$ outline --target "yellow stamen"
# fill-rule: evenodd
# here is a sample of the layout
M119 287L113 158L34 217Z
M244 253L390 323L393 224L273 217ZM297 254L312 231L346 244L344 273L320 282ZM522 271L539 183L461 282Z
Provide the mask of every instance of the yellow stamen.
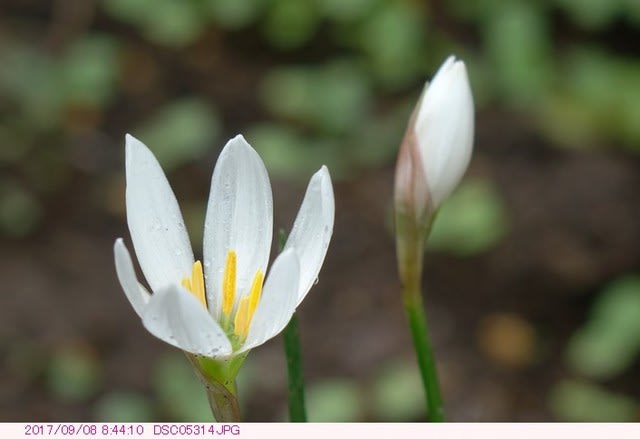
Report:
M207 307L205 292L203 272L202 263L198 260L193 264L191 278L185 277L182 281L182 285L188 290L202 303L205 308Z
M246 338L248 332L249 322L250 321L249 314L249 304L250 298L246 296L240 300L234 321L234 333L243 340Z
M246 296L241 299L236 314L234 322L234 333L242 340L246 339L252 319L261 296L264 277L263 272L259 270L254 277L249 295Z
M225 315L229 316L233 309L236 286L236 251L230 250L227 255L223 277L223 284L222 288L223 296L222 310Z
M248 313L249 323L250 323L261 296L262 288L263 287L264 275L261 270L258 270L253 280L250 292L249 299L250 297L249 306L249 315Z

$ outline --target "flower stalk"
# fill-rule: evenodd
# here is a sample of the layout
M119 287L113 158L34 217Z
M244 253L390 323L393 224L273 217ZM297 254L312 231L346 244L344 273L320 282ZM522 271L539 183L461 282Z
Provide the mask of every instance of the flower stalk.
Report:
M212 413L217 422L239 422L241 417L237 395L237 388L235 378L245 357L235 357L229 360L216 360L185 353L194 368L198 377L205 387L208 400Z
M428 419L433 422L445 422L443 404L434 355L429 341L428 330L422 296L422 273L424 245L430 229L430 223L425 227L417 227L418 223L408 219L409 217L402 213L397 213L396 222L397 251L399 264L399 269L402 285L404 309L406 314L419 367L428 409Z

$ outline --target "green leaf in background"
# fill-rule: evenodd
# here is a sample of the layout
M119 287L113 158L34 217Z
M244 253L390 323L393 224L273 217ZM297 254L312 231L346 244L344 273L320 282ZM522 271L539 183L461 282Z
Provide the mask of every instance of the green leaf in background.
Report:
M102 0L106 11L118 19L136 26L151 41L171 47L183 47L194 41L202 33L207 22L207 15L202 13L200 2L192 1L158 0Z
M362 421L364 414L364 402L359 388L353 381L344 379L330 379L322 381L306 388L307 410L309 422L351 422Z
M302 180L313 168L306 160L301 160L305 154L302 148L306 142L296 133L292 130L281 125L269 124L261 124L249 128L246 135L249 142L259 153L270 173L280 178L298 178ZM305 157L309 157L308 153Z
M261 84L261 99L266 108L276 116L298 122L315 128L324 133L341 134L357 128L362 122L368 111L371 95L370 87L363 72L357 64L346 61L335 61L320 67L288 67L271 70Z
M559 421L572 422L628 422L637 421L638 407L637 403L631 398L611 392L599 386L586 382L581 381L565 380L556 385L552 390L550 398L550 408Z
M94 396L102 386L102 376L103 372L99 360L89 348L81 346L77 347L76 346L59 349L53 352L47 373L47 380L50 391L60 399L66 401L85 401Z
M564 59L562 81L558 89L548 96L546 104L541 110L540 117L544 129L557 141L566 145L581 147L597 145L607 138L616 139L638 153L640 149L640 105L640 61L612 55L594 48L574 47Z
M508 222L507 211L497 190L490 182L478 180L464 182L440 208L428 239L427 248L433 250L444 250L459 256L469 256L481 253L488 250L497 244L506 233L508 229Z
M224 28L233 30L243 28L247 26L256 20L259 14L265 8L265 0L205 0L205 6L209 11L214 21Z
M347 1L343 0L321 0L317 2L325 16L339 22L351 22L362 18L367 14L372 11L378 0L351 0Z
M424 416L425 410L424 396L420 374L415 362L398 362L386 364L378 374L372 383L373 391L372 409L376 419L394 422L417 420Z
M96 404L94 410L94 417L97 422L148 422L157 421L153 403L146 397L138 393L113 391L100 398Z
M268 124L262 124L251 127L247 132L247 140L255 147L271 173L279 178L296 179L305 183L323 164L328 166L333 179L339 179L344 178L350 174L350 168L353 164L349 157L345 143L328 138L320 138L310 139L303 136L291 129L280 125Z
M591 317L586 324L575 333L569 343L567 354L568 361L573 370L592 378L606 379L614 377L629 368L637 358L640 350L640 276L628 276L619 279L607 286L600 294L593 306Z
M607 26L624 10L623 1L619 0L556 0L557 4L570 14L572 19L582 26L589 29L596 30L601 29Z
M14 104L14 112L24 115L31 131L36 131L42 129L49 129L57 125L61 119L64 100L64 91L60 86L60 73L55 60L51 57L28 45L7 40L0 48L0 55L3 65L12 67L0 69L0 95Z
M529 106L538 99L549 83L552 73L551 43L544 12L537 3L515 2L510 2L501 8L499 12L491 16L490 21L484 29L488 55L494 64L493 71L502 88L505 95L514 105L521 107Z
M169 171L191 161L197 160L206 153L212 151L221 130L221 123L216 112L207 102L196 98L186 98L171 103L157 112L138 129L131 133L145 143L153 152L165 169Z
M107 103L113 96L118 76L117 47L116 40L108 36L86 35L85 37L75 42L63 58L61 65L61 73L66 100L77 103L101 106Z
M153 382L155 391L164 410L172 421L181 422L210 422L214 421L203 384L198 379L192 367L183 355L174 352L163 355L157 362L153 372Z
M32 232L39 223L42 216L42 208L38 200L29 192L14 182L7 180L0 180L0 234L16 237L22 237Z
M504 7L506 2L503 0L478 0L471 2L467 0L450 0L443 4L450 12L453 16L472 21L484 22L491 19L495 15L499 13L502 7Z
M295 0L271 0L269 7L266 12L263 25L263 30L266 40L274 47L278 49L285 50L297 49L305 45L314 35L318 26L320 17L314 2L310 2Z
M383 85L393 88L404 86L424 75L425 71L425 26L427 22L425 18L426 10L408 2L384 2L376 11L362 26L357 39L362 51L367 54L371 62L371 68Z

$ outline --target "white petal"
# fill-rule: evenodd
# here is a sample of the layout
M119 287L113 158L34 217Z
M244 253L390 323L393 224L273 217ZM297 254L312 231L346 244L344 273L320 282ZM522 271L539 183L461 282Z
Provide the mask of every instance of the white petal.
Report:
M326 254L333 230L335 209L333 189L330 176L327 168L324 166L313 175L306 190L305 196L284 249L295 248L299 258L301 268L297 304L302 301L316 280Z
M150 296L144 287L138 282L130 255L121 237L115 241L114 248L114 254L117 276L126 296L137 314L141 317L144 307L148 303Z
M278 334L288 323L296 308L299 276L299 260L293 248L282 252L274 262L265 284L262 296L252 320L246 342L238 352L244 352L263 343Z
M236 298L248 293L255 273L259 270L265 273L269 257L272 237L273 222L272 193L266 169L258 154L245 140L241 134L229 141L221 153L214 170L206 215L203 247L205 279L209 309L215 317L219 316L221 304L220 298L223 272L227 254L231 250L236 251L237 259Z
M198 300L184 288L178 285L169 285L153 294L143 313L143 324L150 333L169 344L191 353L211 357L223 357L232 354L232 347L226 335L222 329Z
M433 204L437 208L441 203L456 187L466 170L470 160L472 149L474 125L474 117L473 100L464 63L449 57L438 71L422 98L415 127L426 177L432 197Z
M179 282L190 274L194 259L189 239L178 204L164 173L152 152L141 142L127 134L126 139L126 197L127 219L132 240L138 260L151 289L155 291L172 283Z

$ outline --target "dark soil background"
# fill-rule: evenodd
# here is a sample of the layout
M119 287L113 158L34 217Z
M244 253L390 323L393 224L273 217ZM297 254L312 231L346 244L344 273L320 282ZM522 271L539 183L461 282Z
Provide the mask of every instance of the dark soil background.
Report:
M38 48L77 37L94 29L120 36L128 45L119 92L108 107L69 106L56 129L30 132L30 150L17 162L0 164L0 173L31 188L40 205L39 221L27 234L0 236L0 421L97 421L96 406L113 389L155 398L153 367L171 348L146 333L117 283L112 254L113 241L121 235L129 240L124 211L124 134L159 104L188 90L214 100L225 121L221 134L202 157L179 166L168 175L179 200L204 204L216 155L226 139L269 114L256 101L254 84L270 66L291 60L310 63L335 49L312 41L313 51L278 52L265 46L254 27L241 34L210 31L185 48L167 50L140 37L135 29L98 9L86 19L70 19L75 25L59 32L51 6L35 2L6 1L1 6L0 40L3 44L27 35ZM539 129L538 120L528 111L516 111L498 103L488 103L478 110L474 156L466 179L487 179L497 187L508 212L508 229L501 240L480 254L460 258L445 251L428 251L425 264L425 299L430 331L440 372L448 418L453 421L563 421L550 403L558 382L581 378L566 362L566 347L574 332L588 321L594 300L607 284L640 268L640 158L612 140L589 150L562 147ZM396 268L391 220L394 161L391 157L374 166L358 166L352 177L335 179L336 218L333 238L319 281L298 311L306 378L310 387L337 378L358 384L364 393L382 366L394 360L413 365L413 352L403 313ZM253 376L244 402L247 421L282 420L286 401L286 379L281 337L254 350L247 361ZM60 352L73 353L84 361L79 374L98 367L96 383L89 379L90 390L69 395L56 389L51 365ZM304 192L304 183L272 173L276 228L289 228ZM599 383L605 390L640 400L637 359L620 374ZM51 191L41 190L30 178L40 170L64 170L64 180ZM414 101L420 85L379 97L376 104L383 112L402 95ZM365 405L356 420L379 421L386 419ZM208 64L204 55L214 43L216 58ZM160 409L155 416L160 419L180 419ZM11 106L0 104L8 125ZM127 71L128 55L137 67ZM408 415L407 420L423 420L422 415ZM0 60L0 69L13 68ZM455 23L444 24L455 32Z

